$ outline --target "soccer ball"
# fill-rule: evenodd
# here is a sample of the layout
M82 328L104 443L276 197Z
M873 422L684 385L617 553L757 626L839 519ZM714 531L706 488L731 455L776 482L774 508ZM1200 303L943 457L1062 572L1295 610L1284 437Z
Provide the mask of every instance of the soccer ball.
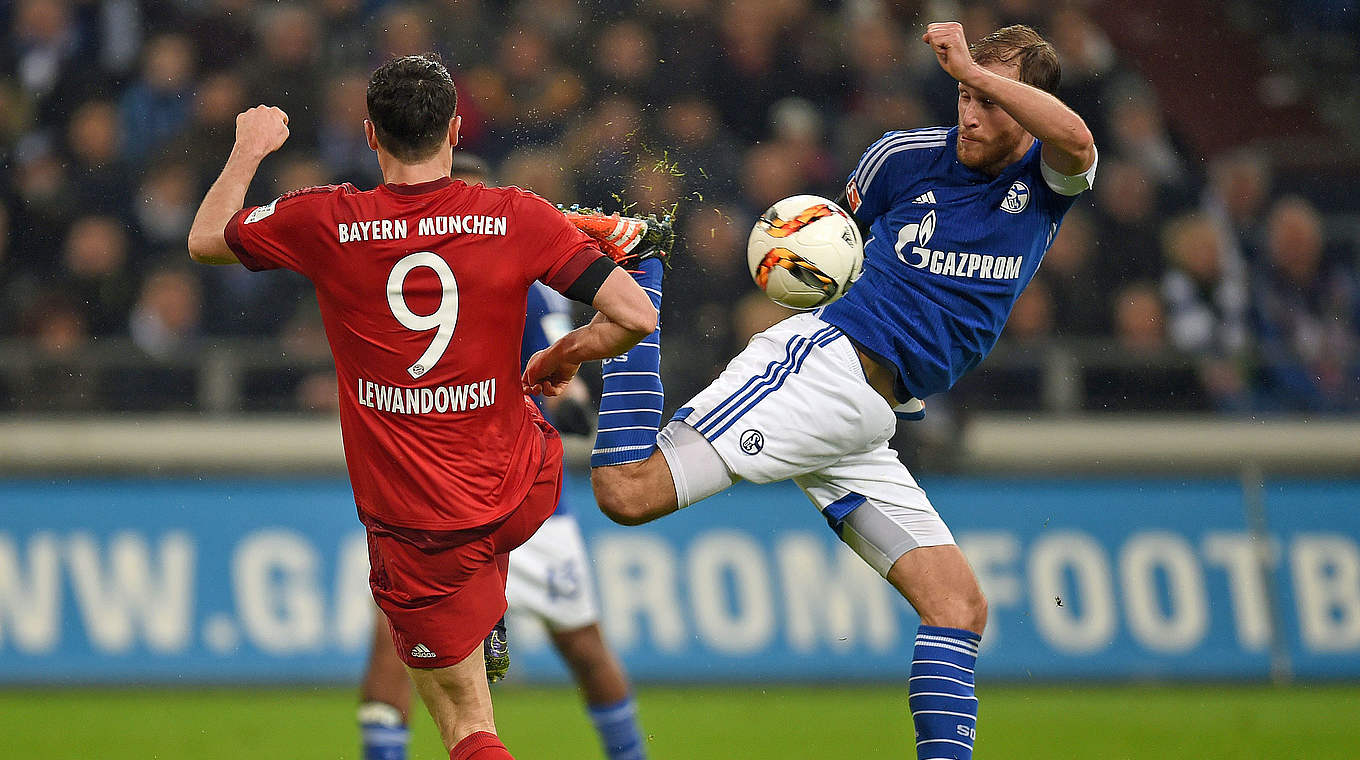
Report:
M824 306L840 298L860 275L863 262L863 243L856 222L833 201L815 195L797 195L778 201L762 214L749 236L747 254L749 269L756 284L771 300L788 307L803 310Z

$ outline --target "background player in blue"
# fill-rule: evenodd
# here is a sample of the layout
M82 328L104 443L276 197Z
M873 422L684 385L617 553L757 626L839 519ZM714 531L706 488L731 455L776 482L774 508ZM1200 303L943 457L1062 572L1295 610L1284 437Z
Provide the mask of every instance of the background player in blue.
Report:
M588 714L609 760L646 760L646 750L636 717L637 709L625 671L606 643L598 624L599 610L580 527L564 501L559 501L557 509L529 540L511 552L506 590L511 615L535 616L545 624L554 647L571 670L586 703ZM405 760L410 736L407 727L412 688L405 667L396 655L384 617L375 617L372 646L362 683L358 716L365 760ZM528 293L522 355L527 358L570 330L570 301L551 289L536 282ZM481 160L460 151L454 154L453 177L471 184L485 181L488 172ZM539 397L534 399L554 423L552 412Z
M977 711L973 670L988 611L978 581L945 524L888 444L898 417L918 415L927 395L947 389L990 351L1018 295L1036 270L1074 196L1092 185L1097 153L1084 121L1054 97L1060 69L1054 49L1029 27L1006 27L968 47L959 23L930 24L923 36L944 70L958 81L958 125L890 133L867 150L845 188L849 206L869 229L864 274L841 300L817 312L794 315L754 338L715 382L682 408L652 442L640 440L647 424L660 418L659 381L645 382L656 370L658 335L645 339L619 361L604 364L604 394L637 413L602 415L591 472L598 504L612 519L629 524L650 521L715 493L741 478L764 483L791 477L822 512L838 535L909 600L921 617L908 687L919 758L971 758ZM555 392L570 375L575 355L571 334L529 361L525 384ZM660 293L659 269L634 275L656 300Z

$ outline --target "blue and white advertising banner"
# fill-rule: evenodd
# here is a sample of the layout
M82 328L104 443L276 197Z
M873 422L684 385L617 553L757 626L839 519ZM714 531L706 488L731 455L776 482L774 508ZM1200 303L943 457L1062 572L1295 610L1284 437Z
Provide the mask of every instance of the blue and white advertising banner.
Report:
M1226 480L1130 479L925 479L922 483L971 560L992 606L980 667L983 677L1010 679L1263 678L1283 668L1305 678L1360 678L1360 481L1276 480L1264 489L1266 540L1253 540L1239 483ZM206 683L351 680L357 676L367 651L372 616L365 544L346 482L334 479L215 480L17 479L0 481L0 681L12 683ZM600 595L604 630L634 677L639 681L900 680L907 673L917 617L890 587L843 546L792 484L744 485L650 525L624 528L608 522L593 507L585 478L572 476L566 494L582 525ZM514 679L563 680L567 675L534 620L510 618Z

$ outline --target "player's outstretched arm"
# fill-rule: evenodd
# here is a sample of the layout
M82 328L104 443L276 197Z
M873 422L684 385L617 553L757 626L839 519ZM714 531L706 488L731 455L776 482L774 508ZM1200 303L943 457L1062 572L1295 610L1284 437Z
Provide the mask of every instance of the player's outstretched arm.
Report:
M236 140L223 171L208 191L196 214L188 238L188 247L191 258L200 264L233 264L239 261L226 242L225 229L232 216L243 207L246 192L263 158L280 147L289 136L288 117L280 108L260 105L239 114L236 121Z
M533 355L527 364L522 380L526 393L554 396L564 392L581 363L622 355L657 329L658 314L647 294L624 269L614 269L600 288L592 302L598 313L590 323L568 333L549 347Z
M1043 144L1042 155L1044 162L1052 169L1064 175L1074 176L1088 170L1095 161L1095 149L1092 135L1081 117L1052 95L1037 88L994 72L976 63L970 54L962 25L956 22L930 23L922 38L933 50L941 67L976 96L993 101Z

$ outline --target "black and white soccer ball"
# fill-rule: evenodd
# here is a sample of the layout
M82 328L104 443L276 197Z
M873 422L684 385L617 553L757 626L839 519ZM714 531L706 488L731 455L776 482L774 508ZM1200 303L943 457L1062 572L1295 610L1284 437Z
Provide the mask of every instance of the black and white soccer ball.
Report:
M824 306L840 298L860 275L863 263L863 244L859 230L851 216L831 200L813 195L796 195L776 202L758 220L749 236L747 254L749 270L758 287L772 300L787 307L803 310Z

